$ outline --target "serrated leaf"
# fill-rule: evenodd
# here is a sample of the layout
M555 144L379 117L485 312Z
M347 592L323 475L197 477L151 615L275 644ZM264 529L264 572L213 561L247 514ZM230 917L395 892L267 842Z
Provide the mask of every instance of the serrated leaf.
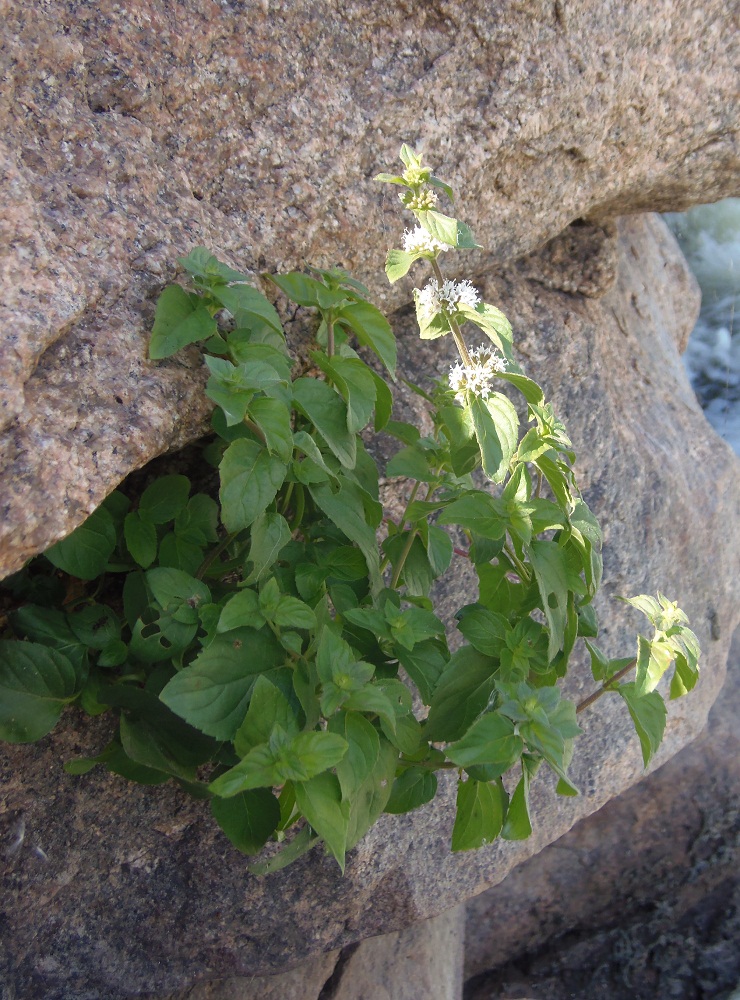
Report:
M67 657L57 650L38 643L4 640L0 640L0 739L13 743L23 743L36 741L53 729L65 705L71 702L81 690L87 675L87 669L77 666Z
M54 566L71 576L86 580L94 579L103 573L116 545L117 535L113 517L105 508L99 507L77 528L68 536L45 551L44 555Z
M256 746L263 743L268 743L275 725L279 725L289 737L297 736L299 729L298 720L286 697L279 688L264 676L258 676L252 692L246 717L234 736L234 748L239 757L244 757Z
M336 526L352 541L357 544L365 558L373 587L378 590L381 583L379 570L380 560L375 531L364 518L358 516L358 511L363 510L363 501L362 492L358 486L345 478L341 478L339 491L333 493L328 484L314 484L309 487L312 498Z
M506 316L498 309L485 303L480 303L475 307L465 304L458 305L458 310L466 320L472 322L481 330L512 365L512 328ZM541 400L542 392L536 384L524 376L520 382L514 381L514 372L508 371L500 373L500 377L513 382L523 393L529 402Z
M393 283L406 275L412 265L421 256L394 249L390 249L387 254L385 266L385 271L390 283Z
M161 700L174 712L196 728L217 739L231 740L244 719L256 676L282 663L285 655L272 633L266 630L257 631L244 629L234 638L230 635L217 638L197 656L193 663L176 674L165 686L160 695Z
M517 448L518 440L519 420L515 409L509 400L500 393L493 393L485 400L468 392L468 405L481 454L484 473L495 483L501 483L506 476L510 462Z
M251 541L248 560L252 567L244 582L248 584L253 584L261 581L267 576L278 559L280 553L291 539L291 530L286 520L282 515L272 512L264 512L253 522L251 530Z
M179 285L169 285L161 294L157 303L149 350L149 355L152 360L159 360L170 356L189 344L207 339L217 332L217 324L198 296L188 294Z
M469 646L464 646L453 654L435 689L424 731L425 738L431 741L453 741L463 736L473 722L487 706L495 684L498 665L494 659L483 655Z
M380 739L374 726L362 715L352 712L344 713L340 734L343 735L348 745L347 753L337 765L336 770L344 799L350 801L355 797L362 785L372 773L378 761L380 753Z
M254 441L239 439L230 444L223 456L220 467L221 486L220 493L223 523L230 533L248 528L273 500L284 479L287 465Z
M320 836L339 865L343 874L349 822L349 803L342 801L341 789L337 778L334 774L322 773L308 781L296 783L295 789L297 802L299 807L311 826Z
M652 691L645 694L639 693L634 683L625 683L619 685L616 689L627 705L640 741L644 764L646 768L659 747L662 740L665 729L667 713L663 699L657 691Z
M347 292L330 288L321 281L299 272L292 272L285 275L265 275L273 282L294 302L304 307L317 307L325 310L334 309L347 300L349 296Z
M293 436L290 411L283 401L269 397L259 397L251 400L247 408L248 415L264 434L268 450L286 463L291 459L293 451Z
M489 783L470 779L458 783L455 823L453 829L451 847L454 852L476 849L491 843L500 835L507 807L507 795L500 782Z
M326 443L345 468L353 469L356 462L356 436L347 429L347 406L339 394L324 382L311 378L300 378L293 383L294 403L296 408L312 422Z
M484 764L493 766L492 776L498 777L504 774L519 758L524 748L523 740L516 734L514 724L508 718L490 711L474 722L463 738L448 746L445 752L448 758L461 767Z
M266 325L282 335L282 326L279 316L273 306L262 293L250 285L245 283L242 275L242 282L238 284L226 285L220 285L211 288L211 292L218 301L233 315L237 328L248 327L254 324L255 320Z
M164 524L174 519L187 505L190 489L190 483L186 476L180 475L168 475L159 478L146 488L139 501L138 510L141 519L155 525Z
M438 782L435 772L425 768L408 768L394 782L390 797L385 808L386 812L392 814L402 814L420 807L433 799L436 794Z
M233 281L246 281L246 276L218 260L207 248L200 246L194 248L186 257L178 258L178 263L194 278L202 279L202 282L210 286L227 283Z
M362 299L351 303L338 311L337 318L350 326L360 344L370 349L385 366L394 380L397 360L397 350L395 337L388 321L376 307Z
M464 615L458 625L459 629L471 645L479 651L489 656L498 656L506 641L506 636L509 630L507 619L502 615L484 608L477 608Z
M128 550L136 563L145 569L149 567L157 556L157 534L155 524L142 520L138 512L127 513L124 523L124 536Z
M280 819L280 809L278 801L269 789L252 789L227 799L215 797L211 801L211 811L220 827L234 846L243 853L250 855L258 853L276 829Z

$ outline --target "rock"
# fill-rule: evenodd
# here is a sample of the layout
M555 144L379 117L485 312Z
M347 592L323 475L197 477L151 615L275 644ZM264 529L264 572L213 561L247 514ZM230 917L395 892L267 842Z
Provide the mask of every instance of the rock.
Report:
M524 990L544 1000L605 996L615 1000L667 997L685 1000L698 996L725 997L740 978L740 809L740 633L732 648L727 680L709 718L709 725L699 738L650 777L616 799L510 874L503 883L467 903L466 996L471 1000L503 1000Z
M420 1000L461 1000L462 988L465 910L462 906L396 933L374 937L304 962L289 972L274 976L242 977L205 983L171 997L166 1000Z
M454 813L452 784L444 782L436 801L405 817L385 816L349 857L344 879L334 863L313 850L293 866L262 880L247 874L245 861L216 829L204 804L187 800L175 787L143 788L97 772L73 779L62 774L61 761L104 745L105 723L68 712L62 725L36 746L8 746L0 759L0 816L25 822L25 846L13 855L2 900L6 931L0 939L1 978L21 994L45 1000L87 1000L175 992L201 981L285 972L307 958L431 918L502 880L512 869L636 782L642 774L639 746L619 698L601 700L585 715L572 775L584 794L576 799L559 799L547 778L537 781L533 799L535 835L523 843L500 842L477 852L452 855L448 848ZM677 352L697 311L697 292L672 237L659 219L647 217L620 222L615 283L601 298L583 298L528 279L529 261L482 280L486 300L501 303L513 321L527 370L543 381L583 460L579 465L586 496L607 529L606 588L599 610L605 626L604 646L613 656L632 651L638 613L609 606L609 596L662 590L685 607L704 649L701 683L689 698L672 703L664 745L654 764L658 766L699 733L723 679L729 641L739 613L740 539L729 527L739 519L740 475L737 459L709 428L690 389ZM420 343L407 312L396 317L402 352L418 373L443 371L451 359L446 341ZM462 562L454 566L446 599L449 608L471 599ZM569 694L578 699L593 689L583 663L574 674Z
M332 1000L323 991L335 971L341 952L333 951L305 961L295 968L282 974L266 977L261 976L239 977L203 983L172 996L167 1000L320 1000ZM351 947L361 948L364 944ZM460 980L462 971L460 967Z
M355 272L390 310L409 300L408 282L389 290L382 273L383 254L402 232L394 194L370 179L395 163L400 142L423 143L435 168L465 194L461 211L487 250L469 256L469 274L535 250L574 220L647 210L675 209L737 193L739 112L734 12L723 0L704 0L689 11L677 0L618 6L581 0L491 3L480 0L374 5L352 0L331 18L318 0L199 0L174 8L163 0L103 1L81 10L72 0L4 3L0 165L4 187L2 399L0 577L74 528L130 470L202 433L206 424L196 350L157 366L145 359L154 298L174 275L176 258L202 243L240 267L257 271L340 262Z

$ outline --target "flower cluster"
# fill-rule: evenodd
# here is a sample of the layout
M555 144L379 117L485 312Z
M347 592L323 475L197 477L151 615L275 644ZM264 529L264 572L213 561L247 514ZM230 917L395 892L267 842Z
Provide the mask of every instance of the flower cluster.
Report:
M482 345L470 352L471 365L458 363L451 368L449 376L449 385L454 392L458 401L464 404L466 400L466 393L469 391L484 399L488 397L493 390L493 380L496 375L506 370L506 359L500 355L489 345Z
M446 251L451 248L430 235L421 227L417 227L414 231L406 230L403 237L403 247L405 252L411 254L422 254L431 256L435 256L439 251Z
M443 310L449 313L454 313L463 305L475 308L480 300L477 292L468 279L458 282L446 279L440 287L436 279L431 279L418 294L418 300L421 307L430 314L435 314Z
M437 203L437 196L435 192L427 189L416 192L414 191L408 191L400 195L402 202L406 208L412 211L426 211L434 209Z

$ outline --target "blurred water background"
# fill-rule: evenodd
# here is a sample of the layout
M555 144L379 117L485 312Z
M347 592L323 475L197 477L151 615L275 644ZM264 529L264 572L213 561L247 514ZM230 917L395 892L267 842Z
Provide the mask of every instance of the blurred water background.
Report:
M674 233L701 287L702 303L700 315L683 358L694 389L707 417L718 433L730 443L740 456L740 198L731 198L709 205L695 207L685 213L668 214L664 217Z

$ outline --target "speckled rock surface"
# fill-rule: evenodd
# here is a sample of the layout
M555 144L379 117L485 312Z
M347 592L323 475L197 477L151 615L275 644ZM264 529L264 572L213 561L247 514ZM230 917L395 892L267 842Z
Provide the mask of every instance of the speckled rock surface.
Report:
M69 712L64 725L37 746L5 747L0 756L0 814L8 839L20 817L25 821L25 845L8 863L2 895L1 980L37 1000L94 1000L182 990L199 980L286 972L289 965L376 934L393 932L442 912L502 880L515 867L637 781L642 773L638 744L620 700L602 699L587 715L572 774L584 793L577 799L559 799L547 779L537 782L533 800L535 835L524 843L498 843L478 852L453 855L448 850L454 810L452 785L446 784L435 802L406 817L386 816L349 857L346 876L315 850L290 868L261 880L247 874L244 860L218 832L203 804L187 801L175 788L141 788L97 772L73 779L62 775L61 760L104 745L105 733ZM675 345L685 340L696 310L697 291L672 238L660 220L648 216L620 222L614 283L600 299L578 296L526 279L527 261L483 282L486 299L501 302L512 318L527 369L541 378L585 460L580 464L583 486L607 534L604 647L617 656L632 646L638 615L608 602L609 594L650 592L659 587L685 607L704 647L703 676L693 696L672 704L666 738L656 765L668 759L699 732L722 682L730 637L739 614L740 536L727 527L739 523L740 463L709 428L689 387ZM423 372L450 363L416 338L408 316L397 317L402 351ZM448 604L466 592L464 567L454 565ZM571 691L575 698L592 690L586 668L575 671Z
M0 577L75 527L132 468L200 433L205 423L195 353L155 367L144 360L153 302L182 254L203 243L238 266L259 270L341 262L369 284L389 309L408 299L408 284L389 290L381 273L384 253L401 232L393 192L372 183L373 174L393 164L401 141L425 144L436 168L466 194L463 211L486 250L470 258L471 273L538 248L576 218L683 207L738 191L737 11L723 0L637 2L436 0L332 4L324 0L214 0L75 3L70 0L0 0L0 175L3 191L0 249L2 295L0 491Z

